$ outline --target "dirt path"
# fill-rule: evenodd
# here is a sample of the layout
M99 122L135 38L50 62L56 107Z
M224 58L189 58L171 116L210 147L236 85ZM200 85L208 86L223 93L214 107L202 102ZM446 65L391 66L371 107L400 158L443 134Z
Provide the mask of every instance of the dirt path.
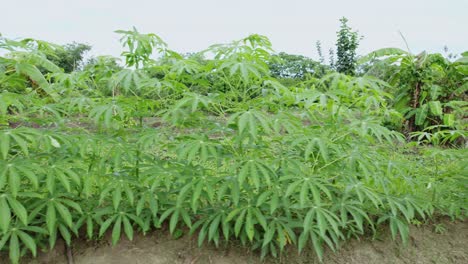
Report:
M292 249L279 259L267 259L261 262L258 254L238 245L233 245L217 249L211 246L200 248L196 247L196 239L185 236L177 240L171 238L167 233L160 231L143 236L138 236L132 241L123 240L113 248L106 242L99 243L79 241L73 245L73 256L75 264L202 264L206 264L277 263L297 264L302 263L319 263L312 251L305 252L300 256ZM353 240L344 243L338 253L326 252L324 263L340 264L349 263L353 264L372 263L409 263L413 264L422 263L468 263L468 221L462 222L444 222L446 231L441 234L434 233L434 226L412 227L410 241L406 248L398 242L393 242L389 237L389 231L382 232L381 238L372 241L370 238L363 238L359 241ZM33 260L25 260L24 263L43 264L66 264L67 262L63 244L59 244L55 250L47 253L41 253L39 257Z

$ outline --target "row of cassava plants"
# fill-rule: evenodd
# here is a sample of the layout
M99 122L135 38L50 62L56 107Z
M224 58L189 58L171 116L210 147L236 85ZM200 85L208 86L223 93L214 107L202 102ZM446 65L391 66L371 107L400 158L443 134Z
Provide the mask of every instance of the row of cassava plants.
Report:
M197 235L200 244L206 240L217 244L237 237L242 243L261 249L262 254L278 255L287 244L296 245L300 250L311 245L322 259L324 244L334 250L341 241L350 237L372 232L382 223L389 224L394 238L399 235L404 242L408 236L408 224L417 219L421 220L432 216L435 212L463 218L467 201L463 183L463 153L444 151L428 154L408 163L408 155L401 154L398 141L401 137L369 119L356 119L354 113L332 112L318 104L321 111L305 111L303 117L284 112L273 114L253 109L233 114L229 120L214 119L207 116L198 117L203 127L195 126L184 128L169 126L156 128L138 127L137 123L130 128L107 128L98 133L91 131L62 131L55 129L14 128L1 130L1 159L0 204L2 237L0 247L9 250L10 259L15 263L28 248L35 256L37 245L54 247L57 236L62 238L69 244L79 233L90 239L101 237L109 229L114 245L124 233L131 240L135 231L146 232L168 221L170 233L179 232L187 227ZM99 127L109 126L105 120L97 120Z
M10 257L15 260L27 249L35 253L37 245L47 241L51 247L59 235L68 243L80 232L90 238L100 237L109 229L115 244L124 232L131 239L135 230L145 232L168 221L170 232L179 231L185 225L198 234L199 243L208 240L215 243L235 237L275 256L286 244L295 244L301 249L309 242L321 258L323 243L333 249L341 240L373 230L382 222L389 223L394 237L399 233L404 242L408 235L408 224L413 220L432 216L434 212L463 218L466 201L463 174L466 170L461 153L444 150L407 163L408 155L401 154L400 147L394 147L400 137L382 126L370 116L363 120L344 106L336 107L318 102L305 105L312 110L303 109L304 116L282 111L275 114L253 109L235 113L227 120L199 114L197 123L174 127L169 123L156 129L138 125L139 116L133 116L133 126L127 116L133 112L122 111L122 116L113 113L111 120L95 119L96 126L88 130L16 128L2 130L2 180L0 184L2 196L2 247L9 249ZM191 107L183 108L189 116L205 105L197 102L195 111ZM92 131L100 127L100 133Z
M0 60L0 115L0 248L15 263L28 251L36 256L38 247L53 247L59 237L69 245L78 235L97 240L109 231L114 245L123 235L132 240L135 232L145 233L167 224L171 233L177 235L188 231L197 237L199 244L208 241L218 245L234 239L259 250L262 256L279 254L288 244L301 250L311 246L322 260L324 247L334 250L346 238L376 232L379 225L389 225L393 238L408 239L408 224L441 214L457 218L466 217L466 168L463 149L418 149L407 147L402 135L382 125L401 122L405 118L391 107L392 94L387 92L388 84L375 78L331 74L320 80L309 80L296 87L285 87L269 76L265 61L269 59L272 46L267 39L256 35L228 45L216 45L204 52L214 55L214 60L200 60L196 57L185 58L170 50L157 36L133 31L121 31L127 50L123 55L129 68L109 67L109 58L103 57L86 70L65 74L44 57L58 47L40 40L2 41L0 46L11 52ZM149 57L154 48L161 56L156 61Z

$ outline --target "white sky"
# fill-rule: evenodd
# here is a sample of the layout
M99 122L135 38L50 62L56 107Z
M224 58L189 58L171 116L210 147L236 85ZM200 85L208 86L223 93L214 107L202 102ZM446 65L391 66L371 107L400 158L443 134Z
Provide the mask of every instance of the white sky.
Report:
M130 29L133 25L141 32L158 34L168 43L170 48L180 52L198 51L216 43L224 43L256 33L268 36L272 42L275 50L298 54L302 54L316 58L315 41L321 40L324 53L328 53L328 49L334 46L340 17L345 16L350 20L350 25L365 36L357 53L364 54L376 49L386 47L405 47L398 30L404 34L413 52L425 50L440 52L446 44L452 52L457 53L468 50L468 0L292 0L283 1L275 0L77 0L69 1L61 0L0 0L0 33L9 38L32 37L62 44L74 41L91 44L93 48L92 54L119 56L121 49L118 35L112 32L118 29Z

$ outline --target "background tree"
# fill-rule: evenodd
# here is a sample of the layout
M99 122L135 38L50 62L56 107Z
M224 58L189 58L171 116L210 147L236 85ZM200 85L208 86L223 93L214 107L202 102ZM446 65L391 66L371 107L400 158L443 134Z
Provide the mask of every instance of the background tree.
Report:
M62 49L56 49L53 54L47 55L47 59L54 63L56 65L61 68L67 73L71 72L78 69L83 66L84 58L85 54L93 48L90 45L81 43L74 42L64 45Z
M317 53L319 57L319 61L321 64L325 64L325 59L323 55L321 41L316 41L316 47Z
M305 56L299 55L288 54L284 52L281 52L277 55L275 55L273 60L269 62L269 66L272 76L276 78L286 78L303 80L308 75L315 77L322 77L325 73L327 67L321 63Z
M336 69L338 72L350 75L355 75L356 69L356 50L359 44L359 39L357 31L353 31L347 24L348 20L344 17L340 19L341 24L340 29L337 33L337 37L338 37L336 45L337 50L337 54Z
M335 69L336 64L335 63L335 53L333 49L331 47L329 50L329 64L331 69Z

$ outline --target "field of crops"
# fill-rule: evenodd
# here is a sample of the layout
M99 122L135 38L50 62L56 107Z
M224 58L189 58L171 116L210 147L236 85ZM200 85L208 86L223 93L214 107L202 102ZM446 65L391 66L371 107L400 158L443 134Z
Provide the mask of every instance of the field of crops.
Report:
M97 57L84 67L67 72L52 61L61 46L33 39L15 40L0 38L0 47L4 55L0 56L0 254L17 263L26 254L36 255L39 248L53 248L59 238L70 244L78 235L93 240L110 233L114 245L124 236L129 239L167 225L173 237L194 235L200 245L207 243L218 245L235 240L258 251L260 256L278 256L286 246L302 251L309 248L321 259L325 248L333 249L350 238L373 233L381 226L389 226L392 237L407 243L410 225L421 225L439 216L465 220L468 206L467 179L466 123L468 76L468 51L451 60L439 54L413 54L397 49L382 49L360 58L361 67L355 75L339 73L331 67L323 70L323 76L312 75L290 83L271 73L272 61L278 60L267 38L256 34L228 44L214 45L199 53L183 55L171 50L157 35L122 30L123 63L109 56Z

